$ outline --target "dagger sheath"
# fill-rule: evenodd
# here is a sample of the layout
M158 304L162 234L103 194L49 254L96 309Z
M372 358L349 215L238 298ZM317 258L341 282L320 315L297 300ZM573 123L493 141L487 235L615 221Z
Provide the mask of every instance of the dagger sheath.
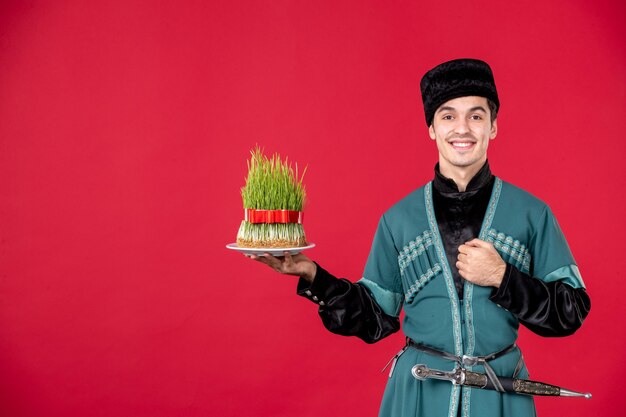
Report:
M457 368L453 371L448 372L428 368L424 365L419 364L412 367L412 373L414 377L421 380L429 378L449 381L456 385L460 385L475 388L491 390L498 390L485 373L474 372L461 368ZM497 377L505 392L528 395L541 396L571 396L591 398L591 393L581 393L565 389L557 386L535 381L515 378L503 377Z
M514 392L518 394L534 395L539 396L560 396L560 388L556 386L539 382L506 377L499 377L498 379L506 392ZM492 390L496 389L492 382L488 379L486 374L478 373L465 370L465 383L464 385L477 388Z

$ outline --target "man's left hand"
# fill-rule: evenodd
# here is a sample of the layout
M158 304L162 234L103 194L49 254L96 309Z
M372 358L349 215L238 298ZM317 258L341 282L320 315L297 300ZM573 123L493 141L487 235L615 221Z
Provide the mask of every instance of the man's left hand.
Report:
M476 238L459 246L459 253L456 265L461 276L466 280L474 284L481 286L492 286L498 288L502 282L506 268L506 264L491 243Z

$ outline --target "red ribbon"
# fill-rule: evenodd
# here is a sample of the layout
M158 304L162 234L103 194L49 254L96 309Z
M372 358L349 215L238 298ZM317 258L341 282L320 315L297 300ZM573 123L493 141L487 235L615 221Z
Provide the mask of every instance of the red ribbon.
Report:
M303 212L299 211L285 210L266 210L248 209L244 209L244 219L251 223L303 223Z

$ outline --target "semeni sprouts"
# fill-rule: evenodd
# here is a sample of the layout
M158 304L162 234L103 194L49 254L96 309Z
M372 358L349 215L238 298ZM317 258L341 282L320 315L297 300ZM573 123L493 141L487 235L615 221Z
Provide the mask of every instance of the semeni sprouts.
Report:
M295 170L285 157L284 162L279 155L275 154L269 158L263 154L263 150L257 146L251 152L251 156L247 163L248 173L245 184L241 191L244 209L263 210L286 210L302 212L306 198L306 193L303 181L306 169L299 176L298 165L295 163ZM303 225L299 223L254 223L244 220L241 224L237 237L237 244L242 247L269 248L307 246Z

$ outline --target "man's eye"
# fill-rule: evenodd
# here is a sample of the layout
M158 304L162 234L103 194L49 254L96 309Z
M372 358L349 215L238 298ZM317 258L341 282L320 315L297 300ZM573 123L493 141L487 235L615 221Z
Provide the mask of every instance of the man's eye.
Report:
M482 117L480 115L476 114L474 116L473 114L470 118L473 120L482 120Z
M445 115L441 118L444 120L452 120L452 116L450 115Z

